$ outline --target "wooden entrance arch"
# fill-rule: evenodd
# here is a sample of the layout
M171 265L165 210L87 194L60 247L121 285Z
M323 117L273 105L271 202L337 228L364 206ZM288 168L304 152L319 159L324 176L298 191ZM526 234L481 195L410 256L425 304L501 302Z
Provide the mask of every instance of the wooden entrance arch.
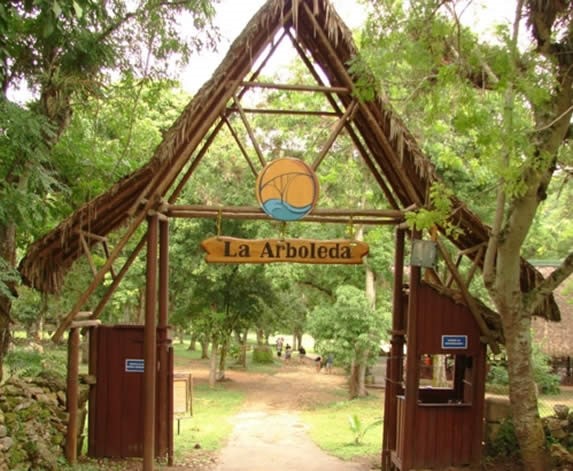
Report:
M78 258L86 256L92 267L94 278L56 329L53 339L58 342L108 273L114 279L103 297L94 303L90 318L97 319L136 257L147 246L147 278L145 347L147 358L153 361L155 326L167 324L167 283L166 258L167 242L158 245L159 239L167 240L168 219L172 217L217 217L251 219L269 219L257 206L220 208L207 205L181 206L176 204L183 189L203 160L208 159L210 146L224 128L236 139L238 153L243 156L247 170L256 174L267 160L249 117L251 113L312 114L332 120L331 131L318 151L306 161L316 170L329 155L332 145L343 133L347 136L386 200L385 207L362 209L318 209L307 216L306 221L347 223L350 217L355 224L400 224L406 211L426 207L430 186L439 179L433 166L399 118L377 93L370 101L361 98L356 83L374 83L365 67L360 74L349 69L349 63L360 58L351 34L328 0L268 0L231 46L225 58L210 80L199 90L167 133L148 164L113 185L110 190L85 204L53 230L31 245L19 268L25 282L43 292L54 293L61 289L66 273ZM483 265L484 245L488 239L489 228L457 198L453 195L450 221L461 230L461 235L450 242L460 251L455 262L443 246L447 235L436 234L439 251L447 262L450 277L443 280L429 269L427 276L448 291L455 286L490 345L495 345L494 333L482 319L479 308L467 292L467 282L458 273L457 266L462 258L470 260L474 271ZM243 99L250 90L269 90L308 93L323 97L325 106L315 110L279 109L252 109ZM313 83L268 83L260 79L264 67L280 46L287 44L292 48L313 79ZM543 277L523 259L521 277L522 290L527 292ZM145 440L152 440L154 395L150 391L146 398ZM119 258L142 224L147 224L147 232L138 242L121 267L117 266ZM551 297L535 314L558 321L560 312ZM91 251L101 243L107 258L98 268L91 260ZM148 446L144 458L144 469L152 469L154 447ZM119 231L120 235L114 248L109 247L108 234ZM155 378L150 372L145 384L151 389ZM239 137L238 127L244 131L246 142ZM159 314L154 308L159 297Z

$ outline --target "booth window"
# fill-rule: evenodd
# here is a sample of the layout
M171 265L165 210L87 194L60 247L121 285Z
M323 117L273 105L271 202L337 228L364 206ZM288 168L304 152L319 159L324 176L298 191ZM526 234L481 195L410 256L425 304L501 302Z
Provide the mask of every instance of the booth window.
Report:
M474 381L473 360L471 356L464 354L422 354L420 358L420 379L418 395L418 403L430 405L471 405L472 389Z

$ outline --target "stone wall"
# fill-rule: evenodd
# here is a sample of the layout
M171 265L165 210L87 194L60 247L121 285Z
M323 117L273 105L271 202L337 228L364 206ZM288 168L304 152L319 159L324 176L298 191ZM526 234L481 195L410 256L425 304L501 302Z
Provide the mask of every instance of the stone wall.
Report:
M60 376L47 370L33 379L13 377L9 378L0 388L0 470L60 470L63 464L68 415L66 411L66 403L65 380ZM80 435L85 421L85 406L87 399L87 389L83 388L80 395ZM77 443L82 443L81 436Z
M568 406L558 404L553 407L554 414L548 417L544 417L542 420L546 435L549 444L551 455L554 466L570 469L569 466L573 465L573 454L568 450L573 450L573 415ZM485 407L485 439L486 449L495 448L491 446L499 437L499 433L502 427L508 422L511 417L510 405L508 397L494 396L486 398Z

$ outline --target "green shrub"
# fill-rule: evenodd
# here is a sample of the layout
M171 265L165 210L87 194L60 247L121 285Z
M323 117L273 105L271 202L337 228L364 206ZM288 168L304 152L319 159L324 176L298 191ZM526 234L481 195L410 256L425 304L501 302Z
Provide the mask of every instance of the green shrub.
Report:
M43 358L41 353L37 351L17 349L10 351L6 354L4 361L9 370L11 375L24 376L37 376L43 369L42 360Z
M486 453L491 456L517 456L519 453L519 446L513 424L510 418L502 422L494 438L490 442L486 443Z
M357 414L353 414L348 416L348 421L349 425L354 437L354 445L361 445L364 437L367 431L382 424L382 417L378 418L366 425L362 423Z
M560 393L560 380L559 375L553 373L550 361L550 357L542 352L540 348L537 344L533 344L533 371L535 382L537 383L540 393L544 394L555 395Z
M533 371L534 380L538 386L540 394L559 394L560 390L559 386L560 382L559 376L553 373L550 362L550 358L541 351L539 345L534 343L532 355ZM506 357L500 358L490 358L488 364L489 367L486 380L487 384L487 390L491 392L505 392L509 382Z
M255 346L253 349L252 359L254 363L273 363L273 353L271 348L267 346Z

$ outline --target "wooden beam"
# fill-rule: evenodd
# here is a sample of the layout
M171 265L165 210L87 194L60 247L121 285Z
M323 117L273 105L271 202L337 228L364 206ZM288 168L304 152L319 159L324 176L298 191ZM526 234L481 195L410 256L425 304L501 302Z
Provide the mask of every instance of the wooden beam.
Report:
M109 259L110 255L110 252L107 240L107 238L103 238L105 239L101 241L103 247L104 253L107 259ZM110 272L113 280L114 278L115 280L115 272L113 266L113 264L110 268Z
M224 123L220 120L209 135L201 148L193 160L190 166L185 173L168 199L169 203L174 203L177 199L182 191L184 187L192 175L199 164L222 127Z
M199 213L203 212L210 215L213 214L218 215L220 211L223 216L229 216L233 214L265 214L263 210L257 206L220 206L198 205L181 205L167 204L167 212L169 214L181 211L191 211ZM404 211L393 209L355 209L333 208L315 208L309 215L322 216L332 216L357 217L363 216L371 217L404 219Z
M234 95L234 99L235 107L237 107L239 114L255 150L255 151L263 168L266 164L266 162L263 154L253 130L241 106L238 96Z
M171 186L195 149L215 120L225 109L227 101L237 95L237 87L232 83L222 79L219 84L211 91L210 100L207 100L201 105L210 112L199 122L188 131L189 139L182 142L173 151L174 157L168 166L161 171L157 173L142 193L142 197L149 197L154 194L163 196ZM237 61L237 65L227 71L229 77L244 77L249 71L257 58L249 57L249 62ZM283 16L272 31L268 31L268 35L273 37L284 24L289 21L293 13L290 11ZM136 208L131 208L128 214L134 214ZM260 66L258 71L262 70Z
M381 145L387 158L390 160L393 169L402 186L409 198L411 203L421 204L422 202L407 174L403 173L402 164L397 157L395 151L384 132L368 107L362 100L359 100L359 106L365 117L371 130L376 136L377 140ZM344 65L337 60L338 55L331 42L313 14L310 8L305 2L301 4L314 27L314 31L321 43L328 52L329 56L332 60L331 64L335 67L337 72L345 84L353 91L355 89L353 81Z
M105 275L110 268L113 262L119 255L124 246L125 246L139 226L145 216L145 212L141 212L138 216L136 216L129 226L127 230L114 249L109 258L99 270L94 278L88 287L79 298L66 316L60 323L53 335L51 339L55 342L59 342L64 332L68 327L78 312L98 285L102 282Z
M244 146L237 133L231 124L226 116L223 116L222 119L225 123L238 146L243 156L247 162L254 176L256 177L258 173L256 168L249 156Z
M379 170L375 165L372 158L352 126L351 123L347 123L346 128L354 144L361 155L372 174L382 190L391 206L397 209L399 206L394 195L390 190ZM309 60L304 51L293 36L289 32L289 38L302 61L304 62L311 74L318 83L324 86L323 80L314 67L311 61ZM338 115L342 113L339 105L330 93L325 96Z
M96 276L97 272L97 269L93 260L90 249L86 241L82 232L80 232L79 236L81 245L90 267L94 276Z
M338 136L347 123L348 120L352 118L357 106L357 102L353 101L348 107L345 112L340 118L331 132L321 150L312 165L312 169L316 171L322 161L330 149L335 140Z
M262 114L285 115L315 116L337 117L341 115L333 111L309 110L280 109L258 108L241 108L241 111L246 114ZM232 112L239 112L239 107L232 105L227 107L227 111Z
M349 224L349 217L334 216L330 217L324 216L311 216L313 215L304 217L303 222L312 223ZM375 225L399 225L401 220L368 218L357 217L352 219L354 224ZM174 211L169 213L170 217L187 218L210 218L214 219L219 216L215 212L211 214L203 212L183 211ZM264 220L274 222L278 221L265 214L230 214L230 215L223 216L228 219L239 220Z
M70 329L74 329L91 327L95 327L101 325L101 320L97 319L90 319L88 320L81 320L73 321L70 325Z
M466 283L468 286L470 285L474 275L477 270L480 266L480 261L485 251L486 245L484 244L478 249L478 253L476 255L473 259L472 265L467 275Z
M101 242L107 241L107 237L103 236L84 230L80 229L79 231L78 229L78 233L84 235L84 236L95 240Z
M243 81L239 85L249 88L259 88L306 92L317 92L343 94L350 94L351 90L346 87L327 86L321 85L317 86L293 84L282 84L265 82Z
M145 233L140 240L128 258L119 272L113 279L112 284L108 288L90 317L92 319L97 319L103 310L103 309L117 288L133 262L145 244L147 234Z

